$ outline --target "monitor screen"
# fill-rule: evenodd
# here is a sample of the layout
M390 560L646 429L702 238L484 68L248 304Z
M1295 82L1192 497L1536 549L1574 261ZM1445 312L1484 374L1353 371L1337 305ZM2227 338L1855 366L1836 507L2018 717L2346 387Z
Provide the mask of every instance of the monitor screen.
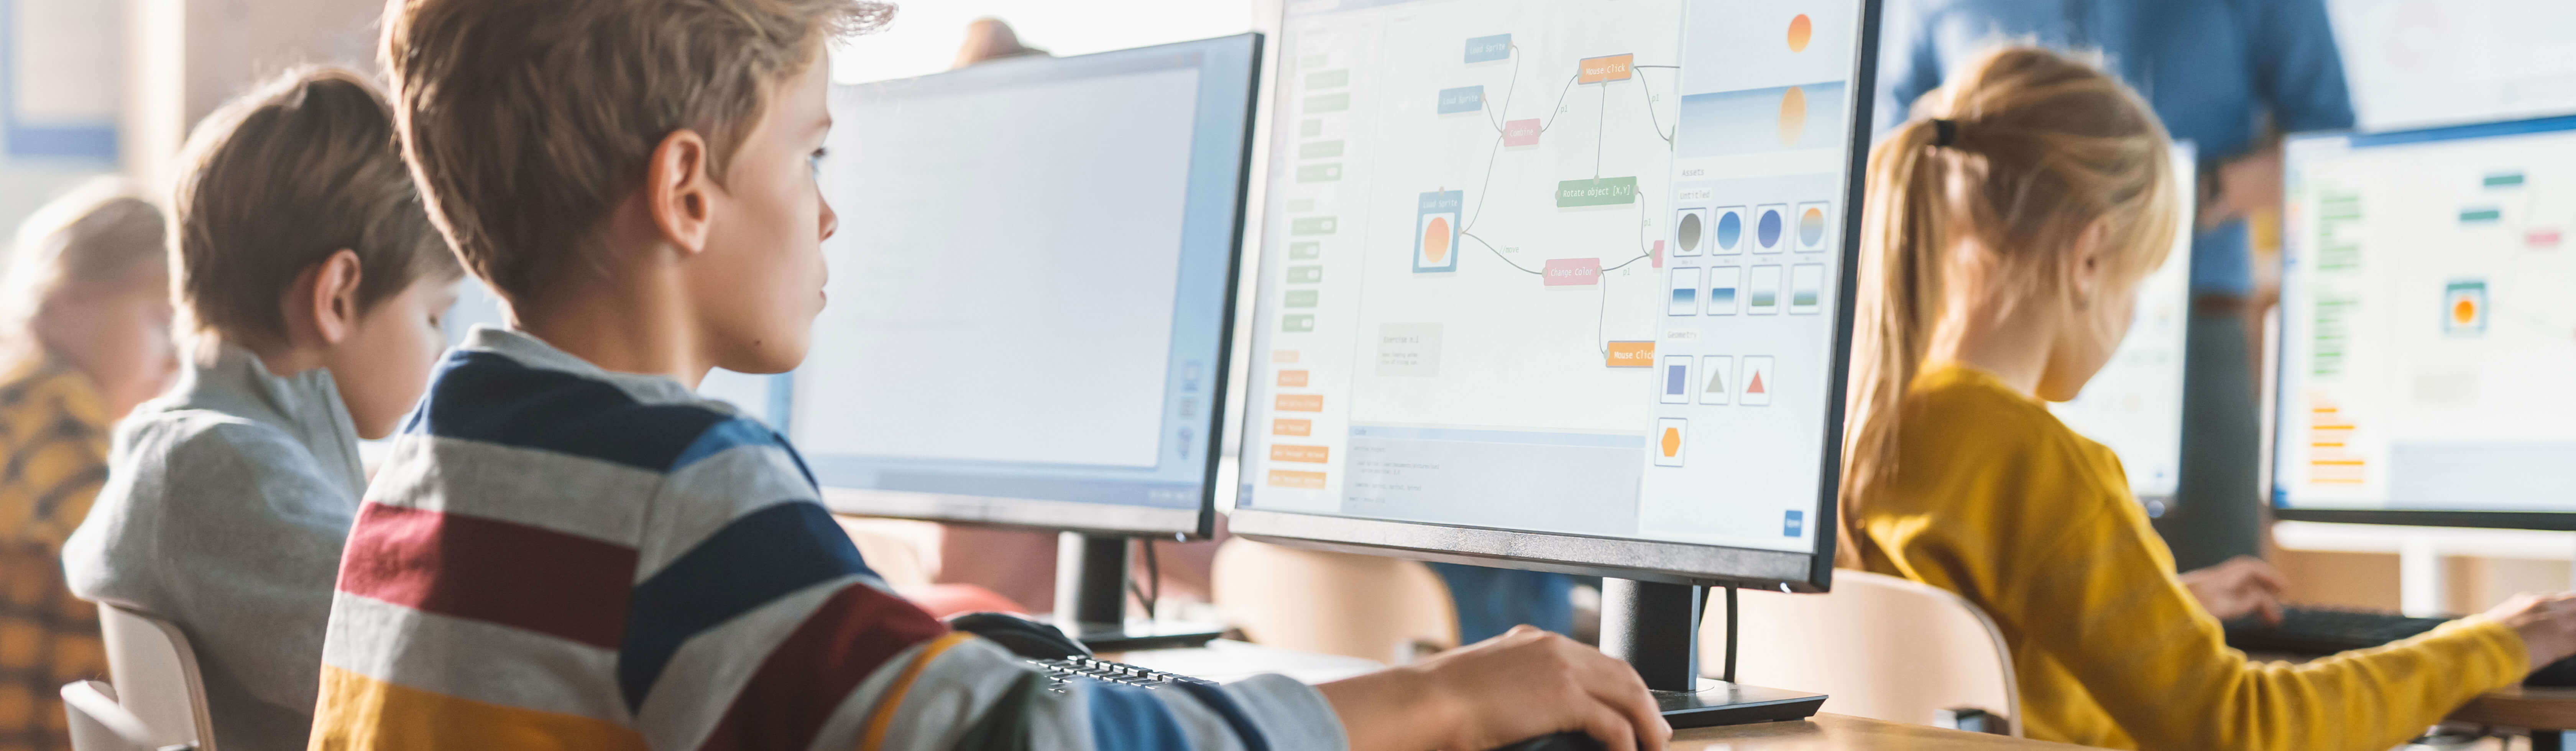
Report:
M1325 0L1287 4L1274 103L1241 498L1232 522L1237 532L1490 557L1517 565L1821 583L1815 557L1829 551L1847 325L1851 216L1871 83L1862 72L1869 5L1857 0L1645 0L1615 3Z
M2141 284L2130 328L2111 358L2074 400L2049 405L2054 415L2071 429L2112 449L2119 459L2135 496L2157 517L2171 504L2177 488L2181 455L2186 345L2191 299L2189 286L2195 200L2188 200L2196 182L2196 151L2190 142L2180 142L2171 150L2177 188L2185 193L2174 245L2163 264Z
M2359 128L2364 131L2392 131L2576 113L2576 4L2560 0L2328 0L2327 4Z
M2286 149L2287 188L2274 502L2289 516L2320 511L2576 512L2576 306L2576 117L2372 135L2317 135L2292 138Z
M786 429L805 453L831 507L846 512L1106 531L1205 533L1211 499L1260 37L1248 35L1067 58L1018 58L926 77L833 89L834 124L821 179L840 231L826 242L829 302L815 323L813 350L794 378Z

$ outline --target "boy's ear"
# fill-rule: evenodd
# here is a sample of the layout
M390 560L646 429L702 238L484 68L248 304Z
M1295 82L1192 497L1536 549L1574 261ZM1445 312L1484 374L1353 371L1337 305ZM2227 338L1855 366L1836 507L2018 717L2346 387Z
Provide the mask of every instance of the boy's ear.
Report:
M310 301L315 333L325 345L337 345L347 340L358 325L358 292L362 277L361 265L353 250L343 248L337 251L312 269L313 281Z
M690 129L679 129L666 136L654 149L648 166L645 193L648 208L659 232L685 255L693 255L704 249L709 232L713 181L709 169L709 146L701 135Z

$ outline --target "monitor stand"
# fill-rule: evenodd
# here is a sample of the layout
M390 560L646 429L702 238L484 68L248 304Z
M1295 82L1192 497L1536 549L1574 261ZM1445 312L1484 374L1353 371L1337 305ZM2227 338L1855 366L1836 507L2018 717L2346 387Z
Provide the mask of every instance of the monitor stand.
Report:
M1152 649L1201 646L1221 635L1224 630L1220 625L1160 621L1150 613L1143 619L1128 619L1126 603L1129 594L1132 541L1136 538L1064 532L1059 536L1054 624L1096 652L1108 653Z
M1604 653L1628 661L1653 692L1669 725L1677 729L1808 718L1818 711L1826 695L1734 684L1735 650L1735 587L1725 587L1726 652L1720 681L1699 678L1697 630L1705 603L1705 587L1605 578L1600 642Z

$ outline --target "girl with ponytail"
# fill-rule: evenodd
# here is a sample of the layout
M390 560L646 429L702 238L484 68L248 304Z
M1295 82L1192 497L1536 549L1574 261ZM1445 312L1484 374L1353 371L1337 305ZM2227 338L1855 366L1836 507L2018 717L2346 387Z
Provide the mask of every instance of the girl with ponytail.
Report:
M2576 597L2528 595L2397 645L2295 665L2256 663L2224 645L2221 626L2174 572L2171 554L2149 525L2112 452L2060 425L2042 401L2071 399L2106 362L2127 330L2138 285L2174 244L2182 198L2162 127L2143 100L2090 63L2039 48L2007 47L1986 52L1915 104L1913 116L1873 149L1869 162L1840 513L1839 566L1907 578L1959 593L1997 620L2012 650L2026 732L2033 737L2121 749L2387 749L2415 736L2474 695L2518 682L2531 668L2576 654Z

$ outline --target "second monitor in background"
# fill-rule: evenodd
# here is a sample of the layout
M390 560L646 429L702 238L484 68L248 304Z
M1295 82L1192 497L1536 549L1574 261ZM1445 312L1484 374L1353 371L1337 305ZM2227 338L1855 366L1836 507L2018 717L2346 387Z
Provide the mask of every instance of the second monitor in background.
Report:
M2052 412L2071 429L2114 450L2135 494L2151 516L2162 516L2176 496L2183 445L2185 362L2191 301L2189 285L2194 218L2193 202L2183 201L2175 245L2165 261L2138 289L2135 315L2115 354L2074 400L2050 405ZM2196 179L2196 150L2190 142L2174 144L2172 161L2178 185L2192 186Z
M836 88L831 95L835 123L820 181L842 229L824 245L831 276L811 355L794 377L784 428L807 453L827 505L837 512L1068 530L1059 565L1058 620L1080 621L1095 647L1121 638L1130 539L1210 534L1252 106L1261 36L1247 35L1075 57L1014 59L921 78Z

